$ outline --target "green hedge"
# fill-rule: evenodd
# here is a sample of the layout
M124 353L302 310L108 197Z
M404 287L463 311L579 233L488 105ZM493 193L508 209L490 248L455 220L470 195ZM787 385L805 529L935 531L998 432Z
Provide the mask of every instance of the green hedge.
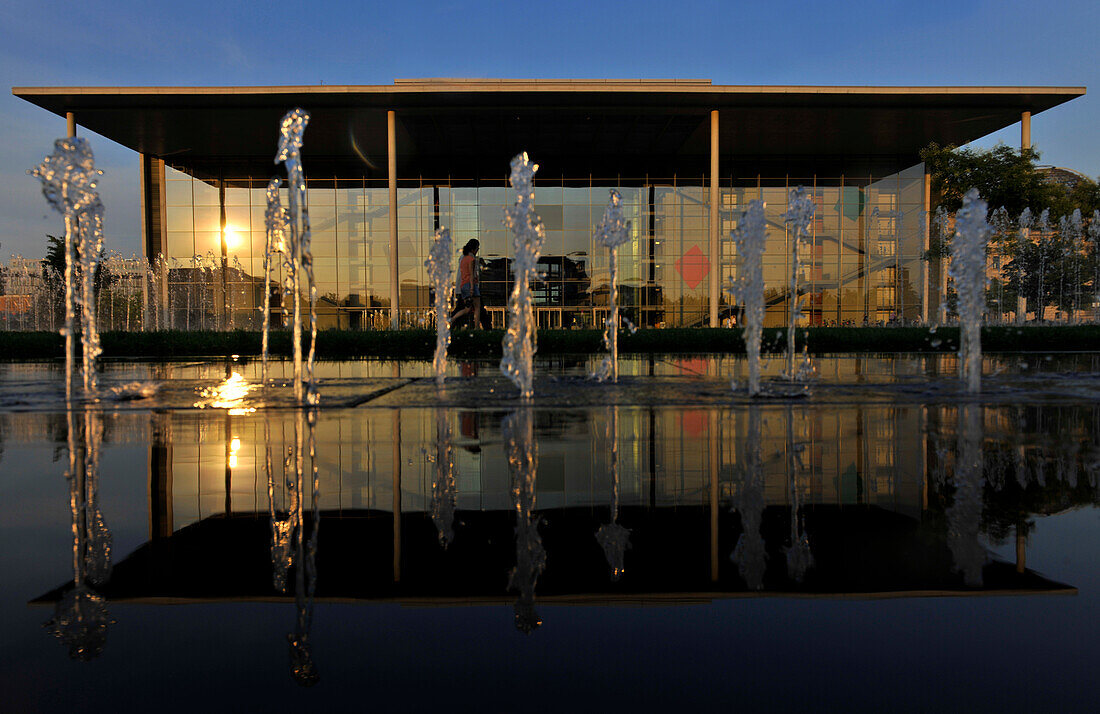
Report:
M104 357L161 358L261 354L261 333L242 331L220 332L162 332L107 332L101 336ZM810 353L859 352L944 352L958 349L958 328L894 327L821 327L798 329L797 344L799 351L807 338ZM370 356L402 358L428 358L434 353L435 333L431 330L402 330L398 331L325 331L318 335L318 356L328 359ZM983 349L989 351L1100 351L1100 326L999 326L982 328ZM678 328L642 330L620 335L621 353L744 353L744 344L739 329ZM0 359L35 359L63 357L63 339L52 332L11 332L0 335ZM581 354L602 351L602 334L595 330L541 330L538 334L539 354ZM469 357L500 355L503 332L458 330L453 336L450 353L456 356ZM769 328L763 331L763 352L783 352L786 347L785 329ZM281 331L271 334L270 351L274 356L291 354L290 333Z

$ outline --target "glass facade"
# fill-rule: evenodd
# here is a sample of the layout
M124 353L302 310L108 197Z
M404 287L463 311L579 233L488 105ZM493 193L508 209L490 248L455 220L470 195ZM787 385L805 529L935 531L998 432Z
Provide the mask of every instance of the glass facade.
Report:
M924 166L919 166L883 178L763 177L720 180L720 281L738 274L738 258L729 233L751 199L767 202L768 240L765 264L767 326L787 324L790 239L783 220L790 189L803 185L818 205L809 245L803 249L803 324L871 324L921 320L926 292ZM593 242L593 232L606 207L610 189L621 191L626 218L631 221L631 240L619 250L620 301L624 317L641 327L704 326L709 318L709 191L707 177L626 180L540 176L536 179L536 206L547 232L533 294L540 327L599 326L606 315L609 293L608 253ZM206 181L166 166L165 201L167 308L171 327L257 327L261 321L266 176ZM391 300L388 191L385 180L315 177L307 180L320 327L357 329L388 326ZM424 261L436 227L450 227L457 252L471 237L480 240L482 295L496 325L500 326L511 280L511 237L501 224L502 210L514 200L507 182L402 181L398 190L398 299L402 324L426 324L430 318L431 296ZM720 315L725 325L737 322L726 294L720 295Z

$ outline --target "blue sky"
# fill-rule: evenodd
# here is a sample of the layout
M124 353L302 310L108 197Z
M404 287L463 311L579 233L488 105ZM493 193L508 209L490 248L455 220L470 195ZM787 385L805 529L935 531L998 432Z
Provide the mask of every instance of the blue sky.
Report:
M52 150L52 140L64 134L64 121L10 95L11 86L99 86L339 84L390 83L395 77L644 78L708 78L719 84L890 85L1048 85L1089 87L1091 94L1033 118L1032 138L1045 163L1072 167L1094 177L1100 174L1100 44L1100 2L1076 0L1044 3L1008 1L753 2L717 1L547 2L318 2L295 4L272 2L53 2L0 0L0 78L6 89L0 99L0 256L16 253L37 257L44 252L44 235L60 231L60 218L49 211L35 181L23 173ZM90 134L103 178L108 248L127 253L140 250L137 154ZM1020 141L1018 124L976 143L982 146Z

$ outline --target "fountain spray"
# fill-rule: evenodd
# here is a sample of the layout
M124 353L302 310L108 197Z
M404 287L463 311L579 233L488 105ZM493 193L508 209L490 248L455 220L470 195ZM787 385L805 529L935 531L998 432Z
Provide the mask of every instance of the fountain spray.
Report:
M739 458L741 473L740 486L736 501L736 509L740 514L742 531L729 560L737 564L739 573L750 590L762 590L767 559L766 544L761 531L762 517L766 506L764 494L766 483L762 441L762 419L758 402L749 405L746 437L742 443Z
M296 401L300 404L306 402L314 406L320 401L313 370L316 351L317 324L316 315L316 286L314 281L305 179L301 158L303 135L311 115L304 110L297 108L285 114L281 122L279 143L275 163L284 163L288 176L289 207L286 213L287 250L283 257L284 278L283 293L292 296L293 306L292 338L294 367L294 389ZM301 295L303 288L308 289L309 302L310 340L309 351L304 366L301 341L302 320L301 309ZM281 215L277 192L269 183L267 217ZM274 226L268 225L269 235Z
M1094 271L1093 289L1096 294L1094 294L1094 300L1100 304L1100 210L1094 210L1091 220L1087 229L1087 234L1092 247ZM1100 316L1094 315L1094 320L1100 319Z
M531 162L525 151L512 159L510 182L516 193L516 203L504 211L503 224L513 232L514 260L513 264L514 284L508 300L508 324L503 343L503 355L500 365L501 372L520 389L521 397L526 400L533 396L533 357L536 351L536 329L529 283L536 273L536 267L545 234L541 220L534 211L534 195L533 180L539 166Z
M516 564L509 576L509 589L519 592L514 608L514 625L527 635L542 624L535 608L534 599L537 580L546 567L546 554L538 528L541 520L535 513L538 454L537 443L534 437L534 412L529 406L514 411L504 418L501 429L505 442L505 449L512 477L512 497L516 520Z
M443 409L436 409L436 436L434 460L435 472L432 484L432 493L430 514L437 531L438 539L441 546L446 549L454 539L454 524L457 505L457 484L450 412Z
M90 660L102 652L110 619L103 598L90 587L104 584L110 576L111 537L98 506L99 446L102 439L102 426L99 416L88 404L95 396L97 385L96 362L101 350L97 330L94 279L103 244L103 205L98 195L97 184L102 172L96 169L90 145L81 137L56 140L54 153L46 157L39 166L28 172L41 181L43 193L51 207L63 215L65 224L65 326L61 333L65 336L66 368L65 388L70 504L72 520L74 587L61 598L47 628L67 646L73 659ZM84 397L83 420L78 422L73 402L74 332L77 305L80 309L82 356L81 371ZM76 286L79 277L79 294Z
M610 522L600 526L596 534L596 539L602 549L611 571L611 580L616 583L625 571L624 561L625 551L631 548L630 537L631 531L618 523L620 504L620 475L618 449L619 433L619 410L617 405L609 408L610 414L607 434L610 441L610 475L612 487L610 513Z
M430 249L428 258L425 262L425 267L434 288L434 300L436 331L437 339L433 362L436 383L440 387L444 385L447 353L451 338L449 313L454 291L454 282L451 265L453 246L450 230L446 228L439 228L435 234L435 240ZM481 316L474 316L476 322Z
M41 164L27 172L42 182L42 191L49 205L64 216L65 230L64 248L65 258L65 325L62 332L66 347L66 396L70 399L75 359L74 336L75 308L80 305L82 356L82 378L85 397L93 397L97 386L96 361L101 351L96 323L94 291L94 276L103 244L103 220L104 208L97 191L98 181L103 172L94 168L94 157L90 146L84 138L72 137L55 141L54 152L45 158ZM76 294L76 283L79 276L80 292Z
M958 407L958 425L957 446L953 482L955 489L951 506L947 510L947 543L951 553L955 570L962 573L966 587L981 587L983 583L983 567L987 559L987 552L979 540L979 524L981 520L984 483L982 444L983 439L982 410L980 405L963 404Z
M1039 323L1045 321L1045 294L1044 285L1046 254L1045 244L1049 233L1049 220L1050 209L1046 208L1041 213L1038 222L1037 229L1039 233L1037 244L1039 259L1039 269L1037 285L1036 318Z
M281 205L279 195L281 179L273 176L269 181L265 191L266 201L265 221L266 229L266 240L263 260L264 286L262 329L262 380L266 385L268 373L270 313L271 258L276 255L280 256L280 265L288 256L287 252L290 220L288 213Z
M809 237L809 228L814 216L816 207L812 197L806 195L806 187L800 186L790 192L788 208L783 217L786 223L791 225L791 264L789 284L789 301L787 339L787 368L786 373L789 380L794 381L796 377L794 365L795 343L795 326L798 319L802 317L801 306L801 299L798 293L799 274L801 269L799 250L800 244Z
M1018 258L1018 265L1015 270L1017 289L1017 307L1016 324L1023 324L1026 317L1026 297L1023 292L1025 282L1023 269L1025 248L1029 242L1030 230L1034 220L1030 208L1024 208L1018 219L1018 232L1017 236L1018 244L1017 252Z
M973 393L980 391L982 355L980 333L985 300L985 291L988 280L986 273L986 247L992 229L986 221L987 205L980 197L976 188L971 188L964 197L962 206L956 215L956 231L951 246L951 265L949 271L956 284L960 325L960 375L965 381L967 391Z
M796 583L802 583L806 573L815 563L804 521L805 514L802 510L802 503L805 493L802 476L807 470L802 458L806 446L804 438L795 439L793 407L788 404L786 418L786 462L791 506L790 529L790 545L785 548L785 552L788 576ZM800 422L805 425L804 415ZM805 437L802 432L799 437Z
M611 188L608 204L604 214L596 229L594 238L597 243L609 249L609 280L610 284L609 305L609 314L605 322L603 342L609 353L590 376L600 382L610 378L613 383L618 382L618 329L619 317L617 275L617 248L630 240L631 222L624 220L621 195L617 190Z
M746 348L748 367L748 394L753 397L760 393L760 351L764 310L764 286L762 260L766 242L765 201L752 200L738 222L737 227L731 231L731 237L736 245L741 260L738 280L730 279L726 291L743 306L744 322L742 333Z

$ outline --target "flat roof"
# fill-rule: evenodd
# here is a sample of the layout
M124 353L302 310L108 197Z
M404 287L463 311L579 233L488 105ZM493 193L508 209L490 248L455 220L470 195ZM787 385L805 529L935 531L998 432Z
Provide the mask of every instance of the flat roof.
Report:
M1085 94L1085 87L991 87L771 86L715 85L708 80L550 79L396 79L392 85L341 85L258 87L15 87L12 94L60 116L74 111L78 124L132 149L200 173L225 171L264 176L272 173L279 118L296 105L312 112L304 149L308 174L386 176L386 110L396 111L398 130L398 173L403 178L467 178L504 177L511 156L525 149L549 176L640 176L704 175L709 172L709 112L720 111L720 172L725 176L774 175L884 175L919 162L918 153L928 142L963 144L1017 122L1023 110L1037 114Z

